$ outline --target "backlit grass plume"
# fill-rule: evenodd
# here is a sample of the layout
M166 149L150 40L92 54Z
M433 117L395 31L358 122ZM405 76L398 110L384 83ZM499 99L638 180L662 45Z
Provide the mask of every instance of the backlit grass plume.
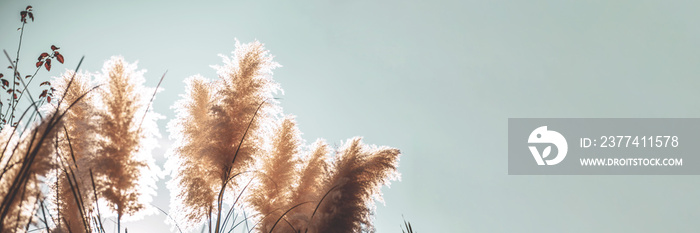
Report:
M2 158L0 161L0 166L3 170L0 174L0 198L1 196L4 203L8 196L10 188L18 177L22 160L22 156L21 151L18 151L19 133L15 132L14 128L9 125L5 125L0 132L0 142L3 142L1 149L3 153L1 154ZM21 202L21 198L12 199L11 208L8 212L9 216L2 220L0 230L5 231L17 226L17 219L13 218L19 211L19 205L15 202Z
M90 213L95 200L91 180L90 171L100 169L95 166L95 158L98 147L95 142L98 127L97 123L95 98L92 92L90 75L86 73L77 73L69 71L54 80L54 85L57 91L56 96L60 97L64 103L60 106L61 111L65 111L64 122L65 128L58 133L59 140L59 161L55 200L57 204L58 222L56 227L65 232L81 233L86 231L86 227L90 221ZM72 103L72 108L68 108Z
M303 157L302 168L299 178L298 185L292 194L290 202L295 204L310 202L310 204L303 204L291 210L286 216L294 227L300 229L307 228L311 219L310 218L314 211L315 207L325 192L323 184L328 178L330 168L327 160L330 155L330 150L327 143L323 140L319 139L312 145L312 149Z
M210 107L212 103L212 86L207 80L200 76L195 76L186 80L186 97L177 102L178 118L169 123L170 134L181 135L175 138L174 151L176 158L170 157L168 161L168 167L173 170L173 180L168 183L168 187L174 195L171 195L171 208L176 214L177 222L185 223L202 221L209 216L209 212L216 199L216 193L212 180L217 177L212 176L218 172L215 167L211 166L212 162L209 153L211 145L209 138L211 129L209 124L211 120Z
M346 142L334 159L330 178L324 182L325 197L321 202L311 221L309 232L336 232L340 233L347 232L374 231L370 216L372 208L373 198L381 200L380 189L381 185L388 184L391 179L397 179L399 175L396 170L400 153L398 149L386 147L367 146L361 143L361 138L353 138Z
M262 232L270 232L277 219L292 205L292 196L293 186L296 182L298 174L297 167L297 158L302 142L300 133L293 118L289 116L282 120L280 125L275 129L272 143L272 147L265 157L261 157L262 161L261 171L257 174L258 184L252 191L252 196L250 201L255 210L263 215L262 221L259 225ZM281 227L273 232L289 232L289 230Z
M38 122L31 124L23 134L14 127L5 126L0 134L2 141L2 157L0 165L3 169L0 175L0 196L2 200L0 207L0 232L24 232L31 222L32 214L37 207L37 203L43 196L41 192L41 177L45 177L54 167L53 155L55 146L54 139L58 130L61 126L61 121L53 112Z
M237 42L233 60L223 56L225 66L216 66L220 80L214 84L217 88L215 103L211 107L212 119L211 124L213 136L208 140L212 140L212 158L218 170L222 171L218 178L221 184L225 183L235 175L242 173L251 166L254 161L254 156L261 153L262 142L267 134L263 131L271 122L271 116L275 115L277 110L273 94L280 89L278 84L272 80L271 70L279 66L268 54L261 43L256 41L251 43L242 45ZM230 180L232 188L237 186L237 180Z
M143 71L136 71L136 64L127 64L122 57L112 57L104 66L101 74L97 75L97 83L103 86L96 92L99 105L96 111L97 135L97 148L94 166L99 169L93 170L100 197L105 199L108 205L117 215L118 226L123 216L132 215L147 208L154 192L156 167L150 153L155 143L155 138L158 134L155 121L159 116L148 109L149 101L147 94L153 92L143 87Z
M177 143L169 156L170 164L174 179L168 186L176 197L171 203L176 215L176 219L185 226L190 226L215 217L214 232L219 232L222 208L226 190L233 191L240 190L237 178L248 170L255 161L255 157L263 152L262 146L271 117L276 114L277 109L272 94L280 88L271 78L271 70L279 65L273 61L260 42L241 44L237 42L233 58L223 57L224 65L215 67L220 78L210 83L199 76L187 80L187 93L184 98L176 103L177 118L168 125L171 136Z

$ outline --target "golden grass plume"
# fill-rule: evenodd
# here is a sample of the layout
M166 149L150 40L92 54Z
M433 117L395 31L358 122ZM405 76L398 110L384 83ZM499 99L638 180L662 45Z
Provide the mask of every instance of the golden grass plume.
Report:
M371 221L371 211L373 207L373 198L382 201L380 193L380 187L399 177L397 169L400 152L397 148L381 147L364 145L358 136L347 141L333 160L331 172L329 179L325 181L323 190L327 192L325 198L320 204L310 225L310 232L350 232L373 231L373 225Z
M87 72L76 73L72 71L67 71L62 76L55 78L53 84L57 91L56 95L63 99L66 104L61 104L60 109L67 112L63 119L65 128L60 130L58 142L59 165L57 167L58 171L55 187L56 191L55 195L56 211L60 218L56 228L66 232L81 233L86 231L85 226L87 217L95 200L93 193L90 173L90 169L95 169L94 160L98 148L94 140L97 136L97 129L94 96L90 93L92 88L90 76ZM69 109L70 104L74 105Z
M177 145L169 153L168 169L174 178L168 186L174 196L170 206L175 213L175 220L185 226L193 226L211 218L216 214L219 223L226 190L240 190L238 178L248 170L255 162L255 156L259 156L264 150L262 145L269 130L268 126L278 111L273 94L280 89L278 84L271 79L272 69L279 66L271 57L260 42L244 44L236 43L236 50L231 58L223 56L224 66L214 66L219 76L218 80L210 81L198 76L187 79L187 92L175 106L178 117L169 123L169 130Z
M302 145L301 135L292 116L287 116L281 120L279 126L275 129L271 147L269 152L264 156L260 157L262 165L257 174L258 185L251 190L252 194L249 201L253 208L264 216L259 225L261 231L268 232L270 231L278 218L288 209L292 206L293 187L298 179L298 154ZM278 228L273 232L280 232L283 228Z
M96 93L96 122L99 126L97 130L97 150L93 165L100 168L93 170L100 197L106 200L110 209L116 213L119 222L123 216L133 216L139 213L153 213L149 205L155 192L155 181L159 170L155 165L151 153L159 133L155 122L160 116L152 111L147 93L154 91L144 87L143 71L136 71L136 64L129 64L121 57L113 57L103 65L102 73L96 75L96 81L101 87Z
M61 121L56 117L55 112L51 112L38 122L29 125L26 130L20 132L17 128L7 126L0 132L3 151L0 166L3 170L0 174L0 196L3 200L0 204L0 232L24 232L32 221L32 214L37 207L37 202L43 198L41 187L42 177L46 177L53 168L55 164L52 156L54 152L56 134L61 126Z

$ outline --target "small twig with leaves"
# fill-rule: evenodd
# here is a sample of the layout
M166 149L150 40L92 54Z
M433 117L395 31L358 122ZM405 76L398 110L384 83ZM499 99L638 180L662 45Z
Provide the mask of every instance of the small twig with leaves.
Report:
M22 24L18 29L20 32L16 55L13 61L6 52L10 65L6 67L12 70L13 77L12 81L5 79L3 74L0 72L0 86L6 91L9 96L8 98L0 98L0 110L5 106L4 99L8 104L4 110L4 114L0 111L0 129L8 124L12 127L16 127L20 121L15 118L16 109L25 92L27 92L31 102L35 102L28 90L29 85L33 80L42 65L47 71L51 71L51 61L54 59L63 64L65 60L63 56L58 50L60 48L54 45L51 46L51 52L45 52L39 55L36 65L37 68L32 75L27 75L23 77L18 70L25 26L30 18L33 23L34 19L33 6L27 6L24 10L20 12L20 20ZM45 81L40 84L40 86L47 86L39 96L39 104L50 103L53 96L54 89L49 82ZM30 79L26 83L24 79Z

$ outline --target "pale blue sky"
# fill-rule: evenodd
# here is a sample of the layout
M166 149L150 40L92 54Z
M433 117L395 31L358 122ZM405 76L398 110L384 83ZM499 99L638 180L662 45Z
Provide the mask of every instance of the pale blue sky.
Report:
M404 179L383 190L386 206L379 204L375 220L378 232L399 232L403 214L419 232L696 232L700 227L700 179L696 176L507 176L507 117L699 117L700 31L700 5L695 1L353 1L328 0L308 1L233 1L3 1L0 5L0 49L16 50L19 11L29 3L35 6L36 21L27 25L22 56L27 66L50 44L61 46L67 65L56 65L50 75L75 67L80 56L85 55L84 69L97 72L111 55L122 55L129 61L139 61L139 68L146 69L147 86L155 86L163 71L168 70L163 91L156 97L154 110L169 117L159 123L166 139L165 123L174 116L170 107L184 90L183 78L196 74L215 79L215 71L208 66L222 63L217 54L227 54L234 49L234 37L245 43L257 39L263 42L283 67L275 70L275 78L286 92L281 103L286 113L295 115L306 140L325 138L333 144L360 134L369 143L401 148L403 154L399 169ZM130 232L165 232L162 214L132 225ZM162 185L155 203L166 209L169 195Z

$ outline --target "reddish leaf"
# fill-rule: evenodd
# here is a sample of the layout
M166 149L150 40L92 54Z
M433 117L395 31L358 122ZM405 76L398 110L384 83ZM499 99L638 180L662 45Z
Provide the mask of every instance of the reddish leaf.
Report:
M56 45L52 45L51 47L52 51L54 51L59 49L61 48L54 46Z
M25 79L31 77L33 75L27 75L26 74Z
M58 61L63 64L64 62L64 57L56 51L56 52L55 56Z
M51 98L53 97L49 96L47 98L47 102L51 102Z
M12 69L12 66L9 66L6 68L11 69Z
M26 17L28 12L26 11L22 11L20 12L21 16L21 22L26 22Z
M43 90L39 97L40 98L46 97L47 95L47 90Z
M29 4L26 8L27 11L30 11L32 8L31 4L30 6Z
M49 81L45 81L41 83L40 86L47 85L51 86L49 85L51 85Z
M34 20L33 13L32 12L28 12L28 15L33 22Z
M15 94L13 94L14 99L18 99L16 92Z
M19 91L21 90L15 89L15 93L16 92L20 94L23 92Z
M9 86L9 81L5 79L1 79L2 85L5 86Z
M13 93L14 90L12 89L8 89L7 92L8 94Z
M44 65L47 71L50 71L51 67L51 59L47 59L45 64Z
M41 64L42 66L44 62L42 61L40 61L36 63L36 66L37 68L41 66Z
M1 72L0 74L0 78L2 78L4 76Z
M14 82L15 85L20 85L20 83L18 82Z
M38 60L42 60L44 58L49 56L49 54L45 52L43 53L39 56Z

